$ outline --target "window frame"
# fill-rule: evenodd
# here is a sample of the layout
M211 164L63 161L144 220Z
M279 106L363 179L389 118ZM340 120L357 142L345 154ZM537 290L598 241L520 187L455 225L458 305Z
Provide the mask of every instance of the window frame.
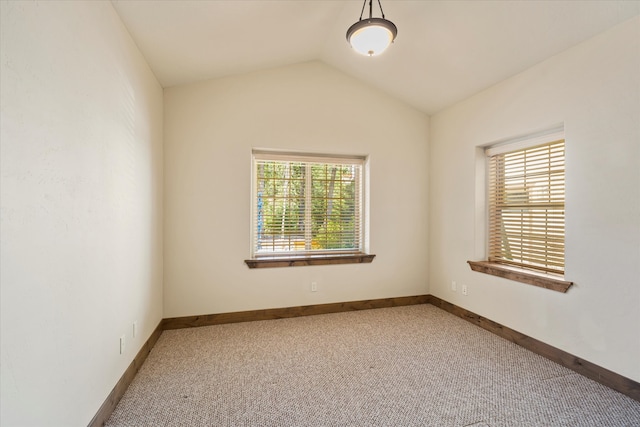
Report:
M375 255L365 253L368 246L368 217L366 197L368 193L368 156L356 155L340 155L260 149L253 149L251 155L251 208L250 239L250 258L244 261L249 268L259 268L358 263L371 263ZM353 249L338 249L316 250L310 248L311 234L307 231L304 240L307 244L304 249L296 250L285 250L278 252L258 252L258 171L258 163L268 161L328 165L355 165L360 169L357 177L356 202L359 212L356 212L357 242L357 247ZM311 203L305 203L305 224L310 223L312 211ZM306 185L311 183L313 178L310 171L305 179ZM313 195L309 193L307 202Z
M486 237L483 232L484 248L486 255L482 261L467 261L473 271L484 273L565 293L574 283L564 280L565 271L563 266L561 271L550 272L532 265L516 265L491 258L491 252L492 232L490 223L491 219L490 211L492 203L490 199L491 188L490 169L491 156L500 155L533 149L537 147L556 142L562 140L564 144L562 161L565 162L566 141L563 127L542 133L492 144L482 147L482 166L485 170L483 188L485 196L483 201L484 205L483 211L486 216L484 222ZM564 229L565 217L563 217L563 245L566 235ZM566 172L561 183L566 187ZM562 204L564 212L565 197L562 198ZM562 250L563 258L564 265L564 249ZM545 243L548 238L545 234Z

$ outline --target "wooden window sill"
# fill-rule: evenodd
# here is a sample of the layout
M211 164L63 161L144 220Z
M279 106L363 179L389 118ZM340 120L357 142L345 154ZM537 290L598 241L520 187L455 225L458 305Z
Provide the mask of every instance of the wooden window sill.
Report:
M286 267L309 266L337 264L371 263L375 255L363 254L348 254L344 255L315 255L311 256L307 255L303 256L267 257L262 258L245 260L249 268L269 268Z
M545 274L508 266L501 264L485 261L467 261L473 271L484 273L536 286L564 293L574 284Z

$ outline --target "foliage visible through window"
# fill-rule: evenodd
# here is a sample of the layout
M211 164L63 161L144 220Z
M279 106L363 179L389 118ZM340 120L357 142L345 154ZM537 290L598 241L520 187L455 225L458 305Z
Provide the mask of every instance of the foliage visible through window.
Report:
M489 261L551 273L564 274L565 196L565 177L564 138L539 145L495 154L488 150L489 160L488 194L489 214Z
M253 257L280 255L343 253L361 253L363 244L362 229L362 210L363 158L344 159L254 152L254 208Z

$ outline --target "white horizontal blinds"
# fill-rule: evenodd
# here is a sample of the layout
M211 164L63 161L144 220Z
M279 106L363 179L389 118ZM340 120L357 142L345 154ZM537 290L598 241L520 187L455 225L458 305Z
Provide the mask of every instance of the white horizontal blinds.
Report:
M538 145L489 156L488 198L489 210L489 261L496 262L553 273L564 274L564 221L565 179L564 138Z
M339 155L333 156L321 154L305 153L303 154L291 152L283 152L263 150L256 150L251 151L255 160L261 160L284 161L306 163L315 163L350 164L363 164L365 160L365 156L357 156Z
M256 180L253 251L256 257L284 254L353 253L362 251L362 174L363 158L341 159L330 158L331 162L324 162L322 158L274 154L254 154L254 163Z

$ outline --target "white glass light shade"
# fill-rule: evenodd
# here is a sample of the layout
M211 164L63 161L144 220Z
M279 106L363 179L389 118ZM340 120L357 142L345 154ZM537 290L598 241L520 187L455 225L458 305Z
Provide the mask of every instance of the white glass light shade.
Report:
M392 22L385 19L377 18L371 18L359 21L351 26L347 32L347 39L350 44L358 53L369 56L374 56L383 52L394 40L397 34L397 28Z

